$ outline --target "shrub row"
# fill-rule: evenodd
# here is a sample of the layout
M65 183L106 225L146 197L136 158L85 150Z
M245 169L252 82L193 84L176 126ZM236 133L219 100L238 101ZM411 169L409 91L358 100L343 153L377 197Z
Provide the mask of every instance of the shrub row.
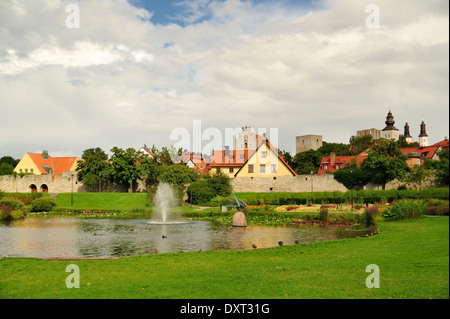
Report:
M415 190L411 189L401 190L370 190L339 192L338 191L332 192L296 193L240 193L236 195L249 205L259 205L263 204L272 205L294 205L317 204L327 203L328 204L335 204L348 203L352 202L352 197L354 203L373 204L391 202L395 200L408 199L425 199L448 200L449 196L449 188L429 188L431 189Z
M404 200L395 201L392 206L384 210L382 214L382 217L387 220L394 220L411 219L420 218L427 214L427 205L424 200L420 200L402 199Z

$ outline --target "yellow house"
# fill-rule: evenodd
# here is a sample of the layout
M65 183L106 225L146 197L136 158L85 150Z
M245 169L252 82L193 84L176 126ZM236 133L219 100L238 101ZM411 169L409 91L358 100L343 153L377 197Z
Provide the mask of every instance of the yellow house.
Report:
M295 176L296 174L294 170L288 165L271 144L267 138L259 137L259 145L256 149L230 150L226 146L225 150L215 150L213 153L213 158L212 162L208 167L207 172L213 173L219 170L230 177L275 178L281 176Z
M271 144L267 138L260 143L258 148L250 155L248 159L234 175L236 177L272 178L275 178L281 176L295 176L297 175L293 169L288 165Z
M61 174L65 171L72 171L76 169L78 158L76 157L51 157L47 151L43 151L42 154L35 153L31 153L27 152L19 162L17 166L15 167L14 172L19 173L27 173L36 175L57 174Z

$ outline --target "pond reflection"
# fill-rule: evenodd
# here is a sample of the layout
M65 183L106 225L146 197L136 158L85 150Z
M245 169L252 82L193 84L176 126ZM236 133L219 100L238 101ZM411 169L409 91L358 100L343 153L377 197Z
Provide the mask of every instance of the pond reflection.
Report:
M152 224L142 219L125 220L115 219L40 218L29 217L24 219L7 223L0 223L0 255L10 257L64 258L87 257L115 257L145 254L150 254L156 249L159 253L182 252L205 250L221 250L252 249L252 245L262 248L276 247L281 240L285 246L296 242L306 243L347 238L365 235L369 230L358 226L334 227L326 227L303 225L285 225L281 226L251 225L243 228L206 221L191 221L180 224Z

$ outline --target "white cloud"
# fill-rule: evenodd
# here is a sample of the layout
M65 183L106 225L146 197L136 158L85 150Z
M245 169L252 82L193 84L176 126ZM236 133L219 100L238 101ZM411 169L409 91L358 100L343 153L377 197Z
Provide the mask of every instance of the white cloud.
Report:
M280 147L293 151L296 134L323 134L326 141L345 142L359 129L374 127L382 128L388 108L392 109L400 129L408 118L414 136L423 117L427 125L431 141L438 141L448 134L448 15L447 4L437 1L377 1L381 11L381 29L365 28L366 4L359 1L324 1L320 11L286 8L273 4L269 7L236 0L190 2L190 21L202 21L181 27L174 24L164 26L151 24L151 13L134 7L124 0L106 1L95 0L80 2L81 29L67 29L64 24L66 0L21 2L9 0L0 4L0 117L21 120L20 134L0 139L1 152L19 154L43 144L42 135L36 133L37 127L46 127L45 139L60 152L79 152L91 146L99 146L107 150L113 146L168 145L170 131L177 127L191 128L193 120L201 119L204 127L238 127L249 124L257 127L278 127ZM16 129L16 124L12 121L0 127L2 136Z

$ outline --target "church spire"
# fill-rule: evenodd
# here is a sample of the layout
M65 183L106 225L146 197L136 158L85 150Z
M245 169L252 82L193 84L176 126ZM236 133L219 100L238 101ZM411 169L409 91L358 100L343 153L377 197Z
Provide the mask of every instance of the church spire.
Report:
M426 126L423 120L420 127L419 143L420 147L424 147L428 146L428 135L426 133Z
M395 123L394 118L390 110L389 111L385 122L386 126L383 130L383 131L392 130L398 130L394 125Z
M420 128L420 133L419 137L427 137L428 135L426 133L426 126L423 120L420 127L421 129Z
M397 141L399 137L399 131L394 125L395 123L394 118L391 111L389 110L388 114L385 121L386 127L382 130L381 135L382 138L393 140Z
M410 134L409 125L407 121L404 127L404 136L406 140L407 143L411 143L412 141L412 136Z

